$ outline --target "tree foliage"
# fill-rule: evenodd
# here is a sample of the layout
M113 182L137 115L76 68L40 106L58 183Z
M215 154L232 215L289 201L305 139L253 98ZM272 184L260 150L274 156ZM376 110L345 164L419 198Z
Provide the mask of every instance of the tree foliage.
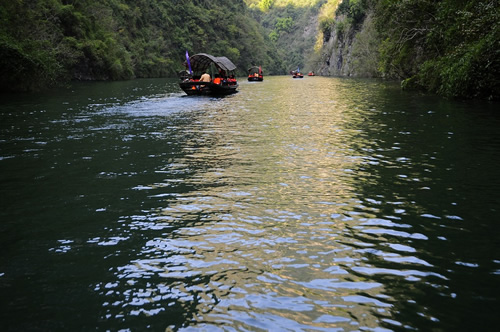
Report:
M324 34L325 42L333 32L340 38L347 34L354 40L352 56L356 71L365 73L369 76L380 76L393 79L401 79L403 88L419 88L452 97L500 99L500 4L498 0L341 0L330 0L327 4L333 6L338 3L335 15L320 17L320 33Z
M259 3L259 7L262 11L266 12L267 11L272 7L274 0L261 0Z
M0 5L0 87L4 90L32 90L72 79L83 80L116 80L140 77L155 77L174 76L182 67L186 49L192 54L202 52L229 57L241 69L240 74L253 65L262 65L268 74L283 74L298 66L315 70L326 57L322 48L334 34L350 39L352 61L357 73L402 80L404 88L421 88L447 96L500 99L500 25L499 0L219 0L1 0Z
M268 36L275 46L284 68L280 73L286 73L299 67L303 68L307 66L308 61L314 52L314 47L316 40L318 28L318 20L319 10L326 0L276 0L272 1L272 6L264 11L257 5L256 0L244 0L252 9L252 14L255 18L268 33Z
M371 0L345 0L340 2L336 11L336 15L346 15L349 19L351 24L355 27L359 27L363 22L369 9L372 2Z
M470 1L444 0L440 1L426 0L411 0L401 1L379 0L376 9L376 19L378 23L378 29L382 35L380 71L387 76L403 79L403 87L418 87L452 97L499 99L500 95L499 77L500 73L500 17L498 0L480 0Z
M227 56L244 72L250 65L257 64L265 66L269 74L281 67L277 53L264 30L251 16L243 1L223 0L189 0L183 1L169 0L13 0L0 2L0 58L2 62L0 85L3 90L30 90L52 85L69 79L88 80L128 79L138 77L155 77L174 76L182 67L185 51L189 50L190 54L201 52Z

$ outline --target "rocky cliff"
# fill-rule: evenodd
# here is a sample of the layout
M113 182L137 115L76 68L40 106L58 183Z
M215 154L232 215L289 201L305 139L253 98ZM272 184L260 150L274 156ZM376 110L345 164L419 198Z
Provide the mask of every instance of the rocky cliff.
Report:
M321 51L321 59L316 70L320 75L329 76L376 77L379 75L377 71L378 52L377 47L378 47L379 39L373 23L372 14L368 13L358 24L352 24L345 15L335 17L334 23L330 28L323 31L323 45Z

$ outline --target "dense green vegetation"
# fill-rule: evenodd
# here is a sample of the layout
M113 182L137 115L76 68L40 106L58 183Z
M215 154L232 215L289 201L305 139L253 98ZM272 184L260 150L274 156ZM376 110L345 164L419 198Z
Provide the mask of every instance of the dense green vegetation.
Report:
M323 33L327 34L334 30L338 33L342 33L348 28L352 34L356 34L353 55L358 66L358 72L370 73L371 76L401 79L403 88L419 88L452 97L500 99L500 17L498 0L407 0L403 1L389 0L342 0L337 7L336 14L337 20L322 19L320 25Z
M335 35L352 45L351 62L359 76L382 77L401 80L403 88L419 88L454 97L498 99L500 94L500 17L499 0L229 0L2 0L0 4L0 58L2 62L0 85L1 90L34 90L70 80L114 80L141 77L156 77L175 76L182 66L186 49L192 54L202 52L229 57L237 66L241 76L251 65L262 65L266 74L283 74L299 67L304 70L318 70L329 50L324 47L331 36Z
M313 64L308 60L312 58L317 34L317 19L320 8L326 3L326 0L244 0L252 10L252 15L261 25L265 30L269 38L274 44L283 65L286 69L287 73L300 67L301 70L307 68L313 70Z
M53 85L58 82L72 79L85 80L114 80L141 77L155 77L174 76L182 67L186 49L192 54L200 52L228 56L243 72L254 63L264 66L268 73L280 73L284 70L274 48L263 28L252 18L244 2L228 0L27 0L0 1L0 57L2 61L1 90L30 90Z
M500 87L499 83L500 65L500 21L499 4L497 0L472 1L454 0L435 1L431 0L416 0L400 2L382 0L377 3L376 10L379 29L383 41L380 49L381 55L381 70L384 74L404 79L403 86L424 88L448 96L491 98L499 99Z

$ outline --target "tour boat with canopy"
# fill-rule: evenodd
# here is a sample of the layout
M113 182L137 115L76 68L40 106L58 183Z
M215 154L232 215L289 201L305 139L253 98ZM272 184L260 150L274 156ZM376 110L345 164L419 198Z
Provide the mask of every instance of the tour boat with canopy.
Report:
M236 67L227 57L217 57L204 53L200 53L190 56L186 50L186 60L185 65L187 69L178 73L181 80L179 84L182 90L188 95L227 95L237 92L238 84L234 74Z
M291 73L293 78L303 78L303 74L300 72L300 68L298 67L296 71L292 71Z
M263 81L263 72L261 66L254 66L249 69L248 70L248 81Z

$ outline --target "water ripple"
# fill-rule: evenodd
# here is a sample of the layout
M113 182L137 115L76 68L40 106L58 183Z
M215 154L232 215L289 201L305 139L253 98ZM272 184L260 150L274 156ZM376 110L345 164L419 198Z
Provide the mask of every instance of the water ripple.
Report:
M63 93L42 111L35 104L17 111L16 105L2 110L0 167L2 176L2 242L6 259L0 267L0 287L5 305L2 320L24 321L18 330L92 330L251 331L256 330L293 331L488 330L495 325L500 259L497 255L498 203L498 116L462 108L463 104L400 91L398 85L380 81L315 77L299 81L286 77L271 77L261 84L242 83L240 93L224 98L184 98L174 81L156 81L160 85L136 87L132 82L110 84L108 90L83 84L82 99L76 100L72 93ZM61 317L62 323L48 322L47 317Z

